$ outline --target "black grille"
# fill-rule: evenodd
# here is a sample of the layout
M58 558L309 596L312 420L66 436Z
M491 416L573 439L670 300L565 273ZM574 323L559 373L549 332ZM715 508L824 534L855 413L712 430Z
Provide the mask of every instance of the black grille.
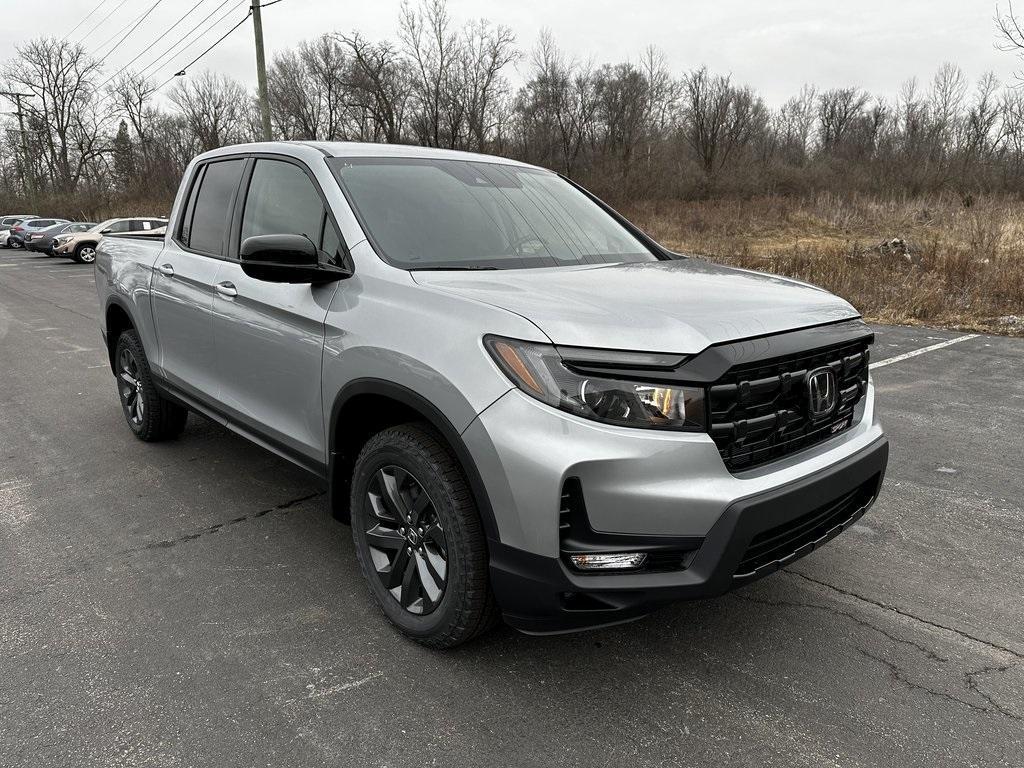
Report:
M870 338L790 356L734 366L709 389L710 417L709 430L729 471L741 471L772 461L822 441L847 429L852 425L854 410L866 390L868 374ZM825 366L835 371L839 392L838 405L831 415L821 420L812 420L808 415L806 373Z
M761 532L752 539L735 573L736 578L750 577L760 570L770 571L787 561L795 555L802 555L805 548L809 551L856 520L871 501L877 489L879 480L877 475L857 488L841 497L783 524Z

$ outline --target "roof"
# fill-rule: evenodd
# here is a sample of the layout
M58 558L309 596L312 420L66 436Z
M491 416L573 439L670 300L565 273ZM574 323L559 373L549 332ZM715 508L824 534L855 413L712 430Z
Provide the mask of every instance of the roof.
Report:
M453 150L411 145L334 141L336 142L306 141L275 141L226 146L206 153L202 156L213 156L236 153L257 152L283 152L294 155L299 147L312 148L329 157L400 157L446 159L495 163L527 167L535 167L512 159L491 155Z

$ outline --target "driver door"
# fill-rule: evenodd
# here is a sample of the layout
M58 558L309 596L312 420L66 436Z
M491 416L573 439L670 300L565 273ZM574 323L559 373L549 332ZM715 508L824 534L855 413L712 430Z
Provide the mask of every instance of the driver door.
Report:
M327 456L321 390L321 371L326 313L340 283L292 284L262 281L246 276L236 258L240 243L250 236L272 234L304 234L323 251L335 254L341 241L313 176L296 160L256 157L241 192L241 215L232 235L232 258L222 263L214 285L214 339L218 357L221 404L230 420L252 432L272 448L315 471L321 471Z

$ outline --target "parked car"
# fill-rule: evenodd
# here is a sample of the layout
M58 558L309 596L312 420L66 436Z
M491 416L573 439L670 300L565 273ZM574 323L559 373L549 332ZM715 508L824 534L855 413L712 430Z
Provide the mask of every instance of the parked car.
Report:
M11 228L18 224L25 219L36 218L34 214L17 214L15 215L7 215L0 217L0 248L4 248L8 247L7 243L11 233Z
M96 222L70 222L55 225L44 230L30 233L25 239L25 248L30 251L46 253L52 256L56 255L54 248L56 237L62 234L70 234L84 232L96 226Z
M92 263L95 259L96 247L103 236L111 234L145 234L150 235L163 234L168 219L156 217L116 218L105 221L84 232L62 234L55 238L54 255L65 255L80 263Z
M11 227L10 233L7 239L7 246L10 248L20 248L24 246L25 240L30 234L42 231L57 224L68 223L68 220L56 218L29 218L18 223Z
M497 157L392 145L305 142L230 146L201 155L189 164L164 239L111 236L100 241L95 269L102 329L124 417L139 440L154 441L179 436L191 408L323 478L333 514L350 523L358 561L378 607L402 632L432 647L451 647L486 630L500 613L511 626L533 633L568 631L633 619L671 601L717 595L788 565L846 529L873 504L887 466L888 444L876 415L868 362L873 334L851 305L821 289L779 276L722 266L673 254L577 184L546 170Z

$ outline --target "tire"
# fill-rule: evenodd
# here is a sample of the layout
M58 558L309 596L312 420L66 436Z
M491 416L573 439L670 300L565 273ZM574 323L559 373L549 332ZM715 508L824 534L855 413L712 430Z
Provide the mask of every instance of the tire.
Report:
M90 264L95 261L96 254L95 245L87 243L83 243L76 247L72 257L75 262Z
M22 248L21 243L12 237L9 237L7 241L7 248L14 249L16 250Z
M426 424L410 423L386 429L367 440L355 463L350 502L353 538L360 567L378 607L399 631L422 644L437 649L451 648L475 638L498 622L498 612L489 586L487 546L481 520L462 469L452 452Z
M174 438L180 435L187 421L187 409L166 399L157 391L142 344L134 330L125 330L119 337L115 350L115 364L118 393L124 415L130 428L137 438L146 442L155 442Z

